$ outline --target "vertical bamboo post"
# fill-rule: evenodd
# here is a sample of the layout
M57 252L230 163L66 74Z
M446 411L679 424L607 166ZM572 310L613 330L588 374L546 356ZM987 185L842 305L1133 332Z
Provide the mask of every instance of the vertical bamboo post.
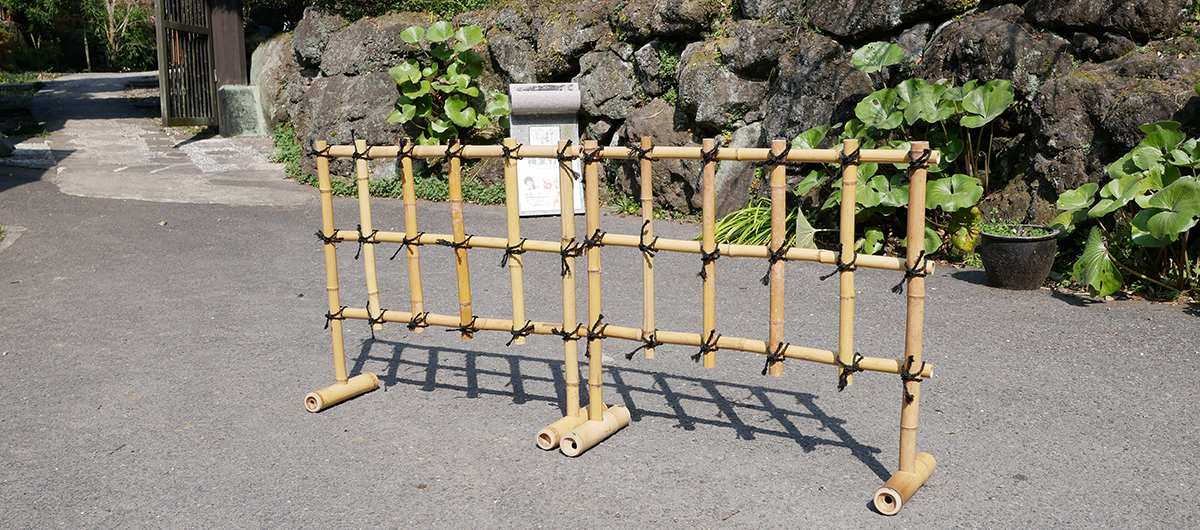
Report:
M769 276L770 295L769 304L769 332L768 351L774 353L783 341L785 317L785 264L782 260L771 261ZM770 181L771 207L771 230L770 247L774 252L782 249L786 241L786 166L781 163L771 168ZM783 373L783 360L768 360L768 374L779 378ZM784 151L787 145L784 140L773 140L772 145L772 153L777 156Z
M711 253L716 249L715 234L715 161L706 161L703 166L702 181L702 252ZM702 323L703 327L702 336L705 341L715 332L716 318L715 305L716 301L715 280L715 261L709 260L703 264L704 275L702 288L703 314ZM715 351L704 351L703 356L703 367L708 368L715 367ZM702 148L704 152L712 152L716 147L715 139L708 138L702 141Z
M402 153L400 158L403 181L403 197L405 217L405 237L411 240L417 237L418 231L414 175L412 157L403 156L403 147L398 143L398 150ZM411 306L412 313L416 315L424 311L423 306L423 292L420 271L419 246L415 244L408 244L406 248ZM424 332L425 328L418 325L413 331Z
M602 340L589 338L588 346L589 358L588 392L589 398L588 414L590 419L599 420L604 412L604 406L602 398ZM589 323L594 326L601 318L602 310L601 260L600 247L594 244L587 247ZM598 179L598 162L589 162L584 167L585 180L586 220L586 230L589 237L597 237L600 229ZM597 150L597 141L588 139L584 144L584 149L591 153Z
M575 243L575 227L573 197L573 170L570 162L560 162L560 187L561 247L564 251L563 258L564 268L562 278L563 300L563 332L574 332L578 326L576 311L575 272L575 260L573 255L565 253L566 249ZM577 341L573 340L564 340L564 374L566 385L567 417L579 416L580 402L580 382ZM567 151L567 141L558 142L558 152Z
M454 139L447 148L447 156L449 165L448 184L448 196L451 209L453 242L457 245L461 245L466 241L461 178L461 159L457 156L449 156L460 143ZM471 303L470 281L468 264L467 249L463 247L455 247L454 251L456 260L456 266L460 312L460 325L465 326L469 325L473 318ZM464 330L461 335L463 340L472 339L474 334Z
M366 157L362 156L355 156L357 190L358 194L360 218L360 238L373 238L373 228L371 211L368 166ZM365 276L368 292L368 315L372 320L380 317L380 298L376 273L375 252L375 246L373 242L364 242L362 252L365 270ZM354 145L356 153L366 154L368 150L366 141L356 139ZM372 328L376 330L382 329L382 324L377 322L372 324Z
M329 172L328 157L318 154L316 159L322 211L322 234L325 240L324 250L327 278L327 290L336 384L305 395L305 408L314 413L347 399L375 389L378 385L377 375L369 372L351 378L347 376L344 348L342 320L336 317L341 311L339 296L335 237L332 203L332 190ZM324 152L328 146L326 142L320 141L315 143L314 147L319 154Z
M521 242L519 216L519 185L517 171L517 160L508 156L505 160L505 182L507 233L507 243L510 248L516 247ZM511 287L513 314L513 332L522 329L526 320L525 313L523 282L523 259L521 254L509 254L508 259ZM517 146L515 139L509 137L504 140L504 146L514 150ZM526 343L526 337L517 335L514 339L515 344L521 345Z
M654 200L653 196L652 163L647 157L641 157L640 162L640 176L641 188L640 195L642 219L645 232L641 237L646 241L653 241L653 212ZM655 331L654 257L648 254L643 254L643 338L648 339ZM652 148L652 139L646 136L640 138L640 148L647 151ZM655 347L648 346L644 348L644 358L655 358Z
M316 158L322 213L322 233L325 239L324 253L327 277L327 290L329 310L329 315L337 315L341 309L339 296L336 245L332 238L336 235L333 215L331 182L329 171L329 158L319 153ZM329 320L332 335L335 376L336 383L346 384L347 380L343 335L342 319L333 318ZM326 141L317 141L314 146L318 153L324 152L328 146Z
M858 166L856 162L842 165L842 193L839 230L840 258L843 262L849 264L852 256L856 256L855 236L856 192L857 186ZM851 365L854 359L853 340L855 293L854 270L843 270L839 275L840 287L838 360L843 364ZM848 139L843 142L842 151L843 157L848 156L858 150L859 144L858 139ZM853 373L843 374L844 369L839 368L839 376L844 375L847 385L853 384Z
M893 515L899 512L903 505L928 478L936 468L936 460L927 453L916 453L916 440L920 394L920 380L910 381L904 381L905 390L902 401L899 459L899 469L875 494L875 506L885 515ZM923 323L926 290L924 276L909 276L907 280L908 299L904 371L911 373L920 373L922 364ZM907 230L907 267L917 268L924 246L926 186L927 172L925 168L917 166L910 168L910 183ZM929 142L912 142L910 160L920 160L929 149Z

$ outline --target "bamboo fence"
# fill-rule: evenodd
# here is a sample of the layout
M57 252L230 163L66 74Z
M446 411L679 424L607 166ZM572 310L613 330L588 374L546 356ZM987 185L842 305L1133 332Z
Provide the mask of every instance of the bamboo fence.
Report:
M927 164L937 163L939 154L925 142L913 142L911 150L862 149L854 139L830 149L790 149L783 140L773 141L770 148L719 148L713 139L698 147L654 146L648 137L635 147L600 147L592 140L578 147L562 141L556 146L520 146L511 138L496 146L418 146L402 141L392 146L314 144L322 209L322 230L317 235L324 243L329 311L326 315L333 340L335 384L307 395L306 406L312 413L377 388L377 377L370 373L347 377L342 324L343 319L367 320L375 331L388 322L403 323L418 332L431 325L458 330L465 341L480 331L510 332L513 343L523 344L529 335L555 335L563 339L567 414L536 433L536 445L575 457L630 423L630 413L623 405L605 406L602 394L602 339L622 339L642 343L645 357L654 358L657 345L680 345L700 349L698 357L707 369L715 366L718 351L737 351L767 355L766 374L782 376L784 359L799 359L838 367L839 389L853 383L853 372L870 371L900 375L903 382L899 469L874 495L875 506L886 515L894 515L937 467L932 455L915 451L921 380L931 377L932 367L921 361L926 275L934 270L921 251L910 246L904 259L854 253L855 201L859 164L908 164L910 184L907 230L911 240L924 241ZM838 250L786 247L786 164L799 162L837 164L840 168L842 195ZM839 278L839 332L836 352L784 343L785 261L808 261L836 265ZM908 296L905 353L902 359L863 357L853 350L855 270L863 268L905 272ZM717 161L751 161L769 165L771 236L768 245L717 244L715 237L715 169ZM720 256L770 259L769 330L767 340L722 336L716 329L716 261ZM665 159L702 160L702 235L700 241L665 239L654 236L651 176L654 162ZM702 326L695 332L658 330L655 326L654 263L657 251L699 254L702 260ZM560 168L561 239L557 242L521 239L517 203L517 158L556 159ZM505 237L466 235L461 184L462 159L504 158L508 229ZM643 259L643 320L639 327L602 322L601 253L602 246L639 248ZM600 228L599 167L602 159L638 160L641 174L642 231L637 235L605 234ZM505 250L512 292L512 318L482 317L472 314L468 254L473 247ZM418 231L412 163L415 158L447 158L452 234L431 234ZM558 253L562 263L562 322L526 321L522 254L526 252ZM423 310L420 245L439 244L454 248L460 311L458 315L431 314ZM404 187L405 229L401 233L374 229L371 216L367 161L399 157ZM375 267L375 244L400 243L406 251L410 288L410 311L381 309ZM357 231L334 228L329 158L354 158L360 217ZM359 243L366 271L368 305L360 308L341 305L338 288L337 243ZM572 160L583 160L587 233L580 239L574 229ZM588 322L576 322L576 257L585 259L588 290ZM578 349L580 339L588 346L587 407L582 409Z

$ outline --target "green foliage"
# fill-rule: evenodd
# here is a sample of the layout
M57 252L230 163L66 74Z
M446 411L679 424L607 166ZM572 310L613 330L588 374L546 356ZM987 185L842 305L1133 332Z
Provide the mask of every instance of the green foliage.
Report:
M717 241L737 244L760 245L766 245L770 243L771 235L771 223L770 218L771 200L767 198L752 199L747 207L737 210L716 221L715 234ZM796 220L799 210L795 208L789 208L786 213L785 226L787 230L785 246L796 246ZM806 238L811 242L811 234L805 234Z
M1095 296L1106 296L1124 287L1124 280L1117 270L1122 268L1132 276L1153 285L1175 291L1193 289L1199 286L1195 272L1196 245L1190 245L1190 236L1200 217L1200 185L1196 169L1200 164L1200 138L1187 138L1177 122L1164 121L1140 126L1145 136L1138 146L1107 167L1108 181L1103 184L1091 183L1061 193L1056 205L1062 213L1051 223L1069 234L1081 225L1092 224L1082 255L1073 268L1075 280L1088 288Z
M391 123L410 124L418 143L425 145L447 144L451 138L494 137L506 129L510 108L507 95L493 91L484 99L477 85L477 79L484 71L482 56L470 49L484 41L483 31L478 27L467 25L455 30L449 22L439 21L426 28L412 26L401 32L400 38L406 42L428 50L422 60L408 59L388 71L399 85L401 94L397 100L395 109L387 121Z
M381 15L391 12L427 12L442 18L450 18L460 13L494 7L502 3L502 0L359 0L355 1L335 0L314 0L312 4L340 14L353 21L364 17Z
M662 48L658 51L658 66L656 74L663 78L674 79L678 71L680 62L680 58L676 53L676 47L675 43L665 43Z
M874 42L864 46L855 52L851 59L851 63L858 69L868 73L876 72L885 67L899 64L903 59L903 51L899 46L885 42Z

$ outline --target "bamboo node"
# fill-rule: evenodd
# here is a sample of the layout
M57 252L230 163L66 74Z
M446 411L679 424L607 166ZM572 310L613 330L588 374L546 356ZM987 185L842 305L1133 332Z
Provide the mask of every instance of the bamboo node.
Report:
M910 371L914 362L914 357L908 356L904 368L900 375L902 381L904 392L904 396L906 403L912 403L915 398L908 390L907 383L912 382L920 383L922 380L920 375L924 370L926 363L922 361L921 366L914 372Z
M824 281L838 273L845 272L852 272L856 270L855 264L857 259L857 252L855 252L853 257L849 263L843 263L842 256L844 249L840 244L837 259L836 269L830 273L819 277L820 281Z
M651 333L642 337L643 345L626 354L626 359L631 360L636 353L644 349L652 349L665 344L657 340L657 328Z
M769 367L770 367L772 362L782 362L785 358L785 353L790 344L781 342L777 346L774 352L767 355L767 358L762 371L762 375L767 375Z
M499 266L502 268L506 266L510 257L510 256L523 254L527 251L522 247L527 240L527 238L523 238L515 245L507 246Z
M699 362L704 354L711 352L715 352L719 349L717 345L721 335L714 330L711 330L708 337L700 346L699 352L691 356L692 360L695 362Z
M697 275L706 281L708 279L706 267L710 262L714 262L720 258L720 253L719 243L714 243L714 249L710 252L701 252L702 269Z
M852 373L864 371L858 364L865 358L858 352L854 352L851 364L848 365L841 360L840 356L833 357L840 368L838 387L839 392L843 391L849 382L849 378Z
M771 270L776 262L783 261L788 261L786 254L790 248L785 243L781 243L779 249L770 250L769 261L770 262L768 270L764 277L760 279L760 283L764 286L770 285L770 276Z
M535 327L531 320L527 320L524 327L510 331L512 338L506 343L506 347L511 346L516 339L530 335L534 331Z
M927 266L927 259L925 250L923 248L919 253L914 266L910 267L905 261L905 273L903 279L890 290L895 294L901 294L903 291L903 287L906 281L915 277L925 277L928 275L924 271Z
M324 315L327 320L325 325L325 329L329 329L331 321L336 320L344 320L343 312L348 306L341 306L339 310L335 313L330 313L328 312Z

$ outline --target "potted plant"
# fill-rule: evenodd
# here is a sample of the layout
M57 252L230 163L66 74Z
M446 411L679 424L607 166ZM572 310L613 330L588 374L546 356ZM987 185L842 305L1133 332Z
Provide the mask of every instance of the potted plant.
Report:
M1040 288L1048 277L1057 249L1058 229L1045 226L1020 224L1009 221L994 221L981 224L979 245L977 250L988 277L990 286L1015 290L1030 290Z

